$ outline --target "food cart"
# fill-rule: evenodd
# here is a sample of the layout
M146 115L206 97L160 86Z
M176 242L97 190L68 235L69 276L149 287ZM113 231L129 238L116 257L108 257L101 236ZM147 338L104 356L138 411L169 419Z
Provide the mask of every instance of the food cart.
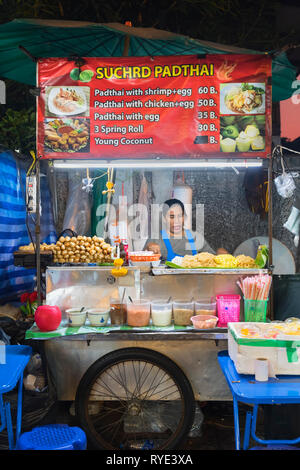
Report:
M196 330L191 326L147 327L109 326L97 328L86 325L79 328L69 327L66 318L59 329L53 332L41 333L34 327L27 333L27 337L42 340L52 383L56 388L58 401L75 401L77 413L93 444L101 448L110 448L107 429L97 430L96 419L99 414L108 426L107 418L119 418L117 409L113 415L115 406L122 407L127 394L129 395L127 416L125 420L127 445L131 448L144 445L147 440L154 441L156 445L173 446L187 434L193 422L193 411L196 401L230 401L230 394L217 363L217 353L227 348L227 328L219 328ZM186 298L186 292L198 299L200 292L213 296L224 293L237 293L236 281L246 274L243 270L221 270L217 274L211 270L188 270L180 273L164 268L140 269L129 266L127 277L112 279L110 268L98 267L54 267L47 267L47 303L59 305L64 313L66 297L78 305L75 291L80 292L81 304L99 303L100 295L118 297L118 291L126 288L128 295L153 300L175 294L181 298ZM262 270L248 270L247 276L258 274ZM91 386L95 397L86 396ZM104 402L107 410L100 413ZM117 439L112 446L118 445Z
M142 57L98 59L89 57L42 59L38 61L37 86L38 101L36 174L37 180L36 200L39 207L39 181L41 160L59 164L80 163L83 168L99 167L112 169L145 167L154 168L249 167L267 163L269 174L268 184L269 204L269 268L272 264L272 198L271 113L271 60L268 55L242 55L236 50L215 49L216 55L198 54L198 44L183 37L174 54L197 54L192 56L157 56L163 48L157 35L158 44L148 54L146 47ZM75 401L76 413L92 444L101 449L172 449L187 435L193 423L196 401L231 400L231 396L218 365L217 353L227 347L227 326L202 329L174 324L158 328L152 324L142 327L131 327L126 324L94 327L87 323L78 327L70 326L66 310L81 305L96 307L108 299L121 297L126 290L126 298L158 300L172 298L198 299L223 295L242 295L237 283L243 277L271 273L270 269L250 268L210 269L182 269L163 265L142 267L128 265L126 276L115 277L112 273L112 266L52 262L41 249L39 234L40 214L37 209L36 228L36 260L38 297L41 304L41 269L46 268L46 304L60 306L62 313L62 323L56 331L42 332L34 325L26 334L27 339L42 342L48 366L50 383L55 387L58 400ZM239 111L221 112L220 92L233 82L238 84L238 93L252 90L241 89L242 85L254 83L258 94L265 98L256 104L262 107L264 135L254 132L251 143L243 134L240 140L231 127L238 121ZM81 110L58 110L70 89L79 92ZM80 134L81 141L62 139L57 129L63 125ZM129 135L129 120L125 125L122 114L128 109L135 112L134 127ZM125 89L135 90L130 99L137 102L126 108ZM123 56L128 55L130 28L124 27L126 31ZM171 48L175 46L174 36L167 34L163 39ZM221 115L223 128L228 127L226 136L220 135ZM247 124L241 122L240 132L245 132ZM118 79L109 84L109 79L115 73ZM148 88L147 107L146 112L145 93ZM138 31L137 51L141 40ZM135 79L134 87L127 82ZM243 301L240 314L243 319ZM87 113L93 108L93 116Z

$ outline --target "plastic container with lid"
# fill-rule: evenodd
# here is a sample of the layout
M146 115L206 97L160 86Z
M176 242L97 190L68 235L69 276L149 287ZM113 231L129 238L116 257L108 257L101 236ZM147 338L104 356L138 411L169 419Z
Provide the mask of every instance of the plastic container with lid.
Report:
M173 309L174 321L175 325L183 326L187 326L192 324L191 318L194 314L194 303L191 301L174 301L173 304Z
M171 324L172 320L172 303L167 303L166 301L162 300L156 300L151 302L151 312L152 322L154 326L168 326Z
M195 315L216 315L216 301L208 299L202 299L195 301L194 305L195 309Z
M131 266L150 266L152 262L153 263L159 264L160 258L160 254L154 254L153 252L147 251L143 251L145 252L129 252L128 257Z
M140 327L149 325L151 308L151 302L148 300L143 300L133 299L133 301L127 303L127 325L134 327Z
M192 321L195 329L206 329L215 328L217 324L219 318L213 315L197 315L192 317Z
M120 299L112 298L110 301L110 314L111 324L114 325L122 325L126 324L127 320L127 307L126 303L121 301Z

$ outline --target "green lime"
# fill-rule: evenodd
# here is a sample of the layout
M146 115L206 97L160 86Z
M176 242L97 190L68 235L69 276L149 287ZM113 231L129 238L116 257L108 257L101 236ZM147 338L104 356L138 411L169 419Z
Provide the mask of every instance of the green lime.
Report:
M81 72L79 76L80 81L87 82L89 82L92 78L94 74L92 70L85 70Z
M93 70L89 69L86 69L85 72L86 72L90 75L91 79L94 75L94 74Z
M75 81L79 80L79 68L75 68L73 69L72 69L70 73L70 78L73 80L77 80Z

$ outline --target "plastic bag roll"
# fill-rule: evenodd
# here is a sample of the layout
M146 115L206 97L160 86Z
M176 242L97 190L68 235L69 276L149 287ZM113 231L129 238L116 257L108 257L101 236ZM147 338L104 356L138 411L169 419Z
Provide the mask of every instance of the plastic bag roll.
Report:
M268 360L264 358L258 358L256 359L255 360L254 368L255 372L255 380L263 382L264 381L268 381L269 371Z

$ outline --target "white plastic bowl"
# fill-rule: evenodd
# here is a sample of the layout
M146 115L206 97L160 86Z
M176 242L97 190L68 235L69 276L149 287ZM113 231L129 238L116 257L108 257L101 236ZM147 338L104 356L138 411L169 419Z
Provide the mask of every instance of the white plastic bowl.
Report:
M107 323L109 316L109 310L99 309L89 309L87 313L88 319L90 323L91 326L105 326Z
M66 312L68 319L70 325L75 327L76 326L81 326L85 324L86 318L86 312L85 310L81 311L81 308L70 308L72 309L67 309Z

